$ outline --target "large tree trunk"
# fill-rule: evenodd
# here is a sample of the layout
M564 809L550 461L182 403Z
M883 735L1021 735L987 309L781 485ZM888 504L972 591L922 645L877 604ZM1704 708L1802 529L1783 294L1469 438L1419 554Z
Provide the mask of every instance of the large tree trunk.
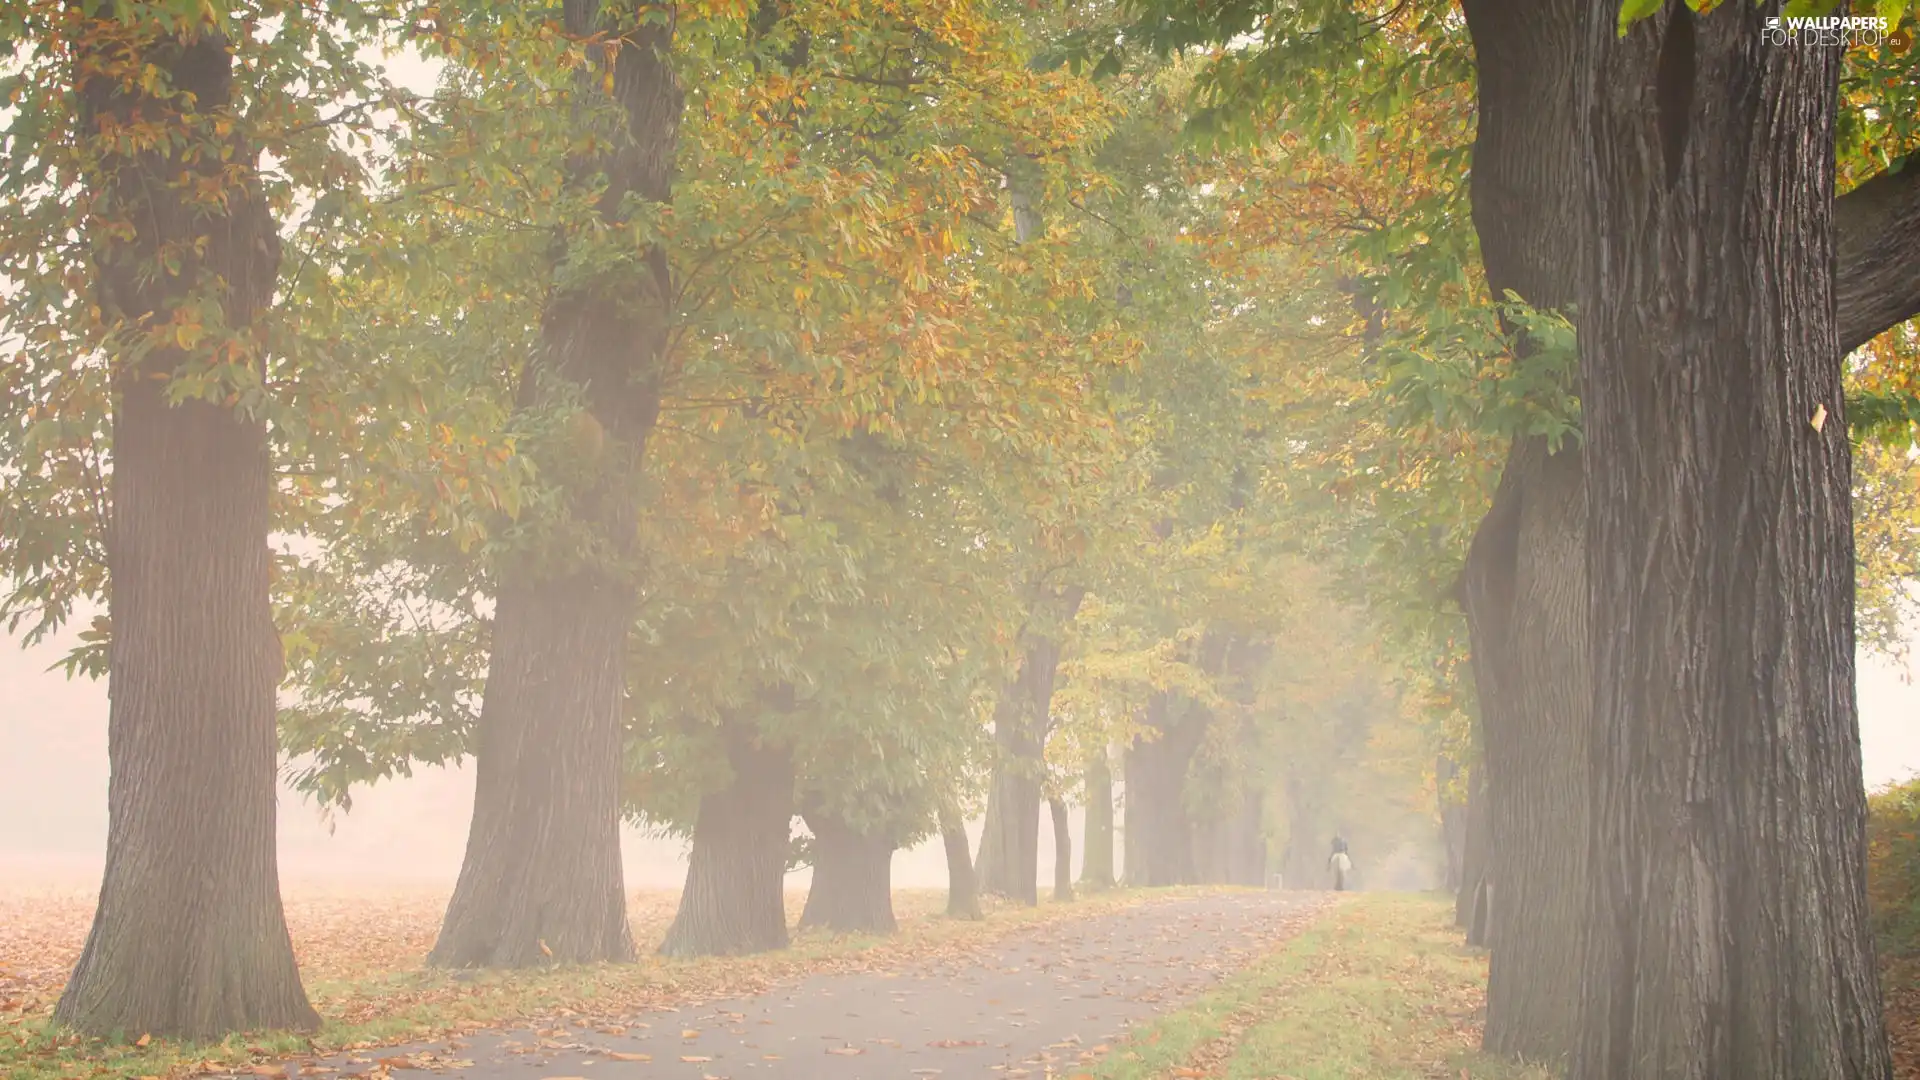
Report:
M1054 889L1053 898L1056 902L1068 902L1073 900L1072 845L1067 805L1062 798L1055 797L1048 800L1054 837L1055 861Z
M674 289L665 253L655 247L639 262L643 269L553 294L543 317L540 350L523 375L522 403L531 405L566 382L579 389L587 411L578 420L590 479L575 482L566 510L602 547L595 554L548 552L526 555L502 570L488 677L479 721L475 807L463 868L430 962L445 966L521 966L556 961L632 960L635 950L626 924L619 841L626 642L636 596L631 567L637 510L633 485L655 420ZM608 182L601 208L609 225L620 225L628 193L656 203L668 200L682 99L667 56L672 29L657 23L634 27L602 20L597 2L567 3L565 29L576 38L611 32L618 52L596 45L575 92L594 95L609 65L611 93L625 114L624 138L580 168L575 183Z
M939 821L949 874L949 889L946 915L950 918L976 920L982 918L978 887L971 856L971 845L960 814L950 806L942 806L939 812Z
M762 744L751 723L731 720L722 728L733 777L727 787L702 798L689 859L689 868L676 915L662 943L663 956L731 955L781 949L789 943L784 906L784 886L794 813L794 766L788 749Z
M896 844L886 831L860 832L833 815L815 811L802 817L813 835L813 877L799 925L804 928L821 927L841 932L890 934L898 928L891 904L891 864Z
M264 425L225 407L198 401L169 407L164 381L192 358L169 341L137 359L125 358L115 380L108 550L112 636L109 665L109 830L105 869L92 930L55 1013L56 1021L89 1034L151 1034L210 1039L247 1028L316 1028L319 1022L302 989L282 911L276 856L276 691L283 665L268 596L271 463ZM208 27L192 41L95 26L79 37L81 127L90 134L106 123L182 134L198 154L97 146L97 166L83 178L93 202L87 235L93 246L95 298L105 319L165 326L204 289L220 304L227 326L208 345L248 337L274 289L279 255L274 226L251 170L258 153L232 130L233 59L228 41ZM175 89L196 94L197 118L181 116L174 101L142 91L145 64L162 70ZM222 201L192 200L185 193L209 182ZM163 251L182 262L177 277L159 269Z
M1160 692L1151 697L1144 723L1158 733L1154 738L1137 737L1126 753L1125 764L1127 791L1124 813L1127 849L1126 872L1128 883L1136 887L1158 887L1192 883L1195 879L1192 826L1185 802L1185 786L1188 768L1210 718L1206 710L1191 706L1171 693Z
M1866 906L1863 790L1855 698L1850 460L1834 314L1833 139L1841 49L1767 46L1762 21L1780 6L1723 5L1703 17L1675 4L1616 38L1612 4L1589 11L1582 101L1589 157L1593 258L1581 301L1594 651L1594 934L1574 1078L1885 1078L1891 1074Z
M1492 947L1484 1044L1487 1051L1538 1060L1558 1059L1571 1047L1577 1021L1586 930L1584 899L1587 771L1583 754L1591 702L1580 612L1586 598L1584 575L1578 573L1584 536L1583 471L1575 451L1550 454L1539 438L1517 441L1494 510L1481 525L1469 554L1467 600L1481 705L1490 849L1489 880L1495 891L1485 943Z
M514 967L634 959L635 948L626 919L619 841L619 793L624 691L621 656L633 607L619 585L593 573L559 581L502 593L496 614L493 653L479 731L475 805L465 862L429 963L446 967Z
M1088 763L1085 774L1086 806L1081 885L1089 891L1102 891L1112 889L1116 882L1114 871L1114 800L1113 779L1107 748L1102 747Z
M1541 437L1516 438L1491 509L1474 537L1463 580L1479 703L1489 847L1484 875L1467 896L1470 937L1492 947L1484 1046L1492 1052L1550 1061L1568 1052L1577 1019L1585 928L1586 768L1581 754L1590 720L1584 577L1580 571L1585 515L1580 448L1572 442L1553 453ZM1537 309L1565 311L1576 296L1582 235L1574 87L1581 14L1574 0L1464 0L1479 73L1477 128L1471 182L1474 220L1494 296L1512 291Z

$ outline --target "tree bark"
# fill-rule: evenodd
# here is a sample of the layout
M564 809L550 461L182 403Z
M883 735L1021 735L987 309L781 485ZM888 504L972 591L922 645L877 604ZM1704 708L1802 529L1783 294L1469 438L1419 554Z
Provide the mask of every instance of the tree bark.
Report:
M976 920L982 918L978 886L971 857L971 844L959 813L950 806L942 806L939 812L939 821L949 873L949 890L946 914L949 918Z
M566 382L581 390L590 479L574 482L566 511L592 537L591 551L528 554L502 569L489 670L478 727L475 809L462 871L429 963L457 967L632 960L636 952L626 923L619 837L627 637L637 597L631 568L637 511L633 483L657 416L674 287L664 251L645 252L643 270L553 294L543 316L540 349L523 376L521 404L534 404ZM568 0L565 27L576 38L611 32L620 46L616 53L596 44L575 92L591 96L611 66L611 93L624 114L625 130L612 148L580 166L573 182L607 181L601 212L608 224L619 225L628 193L656 203L668 200L682 101L669 61L671 25L611 26L594 0Z
M1580 566L1584 534L1583 471L1576 453L1549 454L1541 439L1517 441L1494 510L1482 524L1468 556L1468 611L1481 703L1491 864L1484 880L1494 883L1497 902L1487 906L1487 886L1480 887L1485 942L1491 950L1484 1046L1489 1052L1537 1060L1558 1060L1571 1048L1578 1019L1586 925L1585 890L1573 886L1587 879L1585 850L1587 773L1583 755L1591 699L1579 611L1586 598L1584 575L1565 571Z
M1571 1075L1576 1078L1884 1078L1891 1075L1865 895L1865 809L1855 697L1850 465L1835 317L1832 154L1840 49L1764 46L1763 20L1779 8L1726 4L1701 17L1675 4L1616 38L1612 4L1589 11L1581 103L1587 139L1592 246L1581 306L1595 677L1593 930L1585 1009Z
M995 733L999 757L992 775L977 868L980 890L1031 906L1037 904L1038 836L1043 747L1027 709L1026 672L1035 661L1035 650L1029 649L1023 662L1023 673L996 706Z
M1468 776L1468 799L1465 811L1465 832L1462 849L1462 878L1456 898L1456 925L1468 931L1467 944L1478 947L1485 946L1484 932L1476 931L1475 910L1487 878L1491 844L1485 793L1484 765L1476 764L1470 768Z
M1030 628L1022 633L1022 658L1019 676L1004 690L995 712L995 733L999 754L994 770L977 869L981 890L1031 906L1038 903L1038 838L1041 779L1045 771L1044 746L1049 727L1051 698L1061 649L1054 630L1041 631ZM1085 594L1082 588L1072 587L1043 597L1035 604L1036 614L1063 624L1071 621Z
M164 382L192 357L170 341L137 359L123 357L115 378L108 551L112 637L109 665L109 829L105 869L94 920L78 963L55 1009L55 1021L90 1035L160 1035L209 1040L246 1029L318 1027L301 984L281 906L276 851L276 690L284 667L269 596L271 459L263 423L203 400L169 406ZM210 289L227 326L207 328L214 342L249 339L274 290L280 256L274 225L251 170L258 152L238 135L212 129L233 120L231 43L208 28L191 41L132 28L107 14L89 22L77 43L81 131L90 135L110 123L180 133L199 153L102 147L86 184L96 301L105 320L163 327ZM174 88L196 95L194 118L140 79L146 64L159 69ZM182 260L177 275L161 269L163 252ZM188 194L209 185L221 194L218 202Z
M1053 899L1057 902L1069 902L1073 900L1072 847L1067 806L1063 798L1053 797L1048 800L1054 837L1055 859L1055 875Z
M1440 793L1438 803L1442 841L1445 855L1444 888L1456 896L1456 924L1461 925L1462 921L1459 917L1458 896L1463 884L1465 873L1466 806L1464 800L1449 799L1445 789L1461 776L1459 766L1449 758L1442 756L1436 762L1436 776Z
M844 933L890 934L898 928L891 904L891 864L896 844L885 831L861 832L831 814L812 812L803 817L815 840L812 882L799 925L803 928L821 927Z
M1127 790L1124 812L1127 847L1126 874L1129 884L1138 887L1159 887L1192 883L1195 879L1192 825L1185 801L1185 785L1188 768L1210 718L1206 710L1189 706L1169 692L1155 693L1148 704L1145 724L1160 733L1154 738L1136 737L1125 758Z
M1485 868L1465 899L1471 940L1492 948L1484 1042L1487 1051L1545 1061L1564 1057L1574 1038L1582 970L1587 776L1581 754L1590 724L1584 578L1580 571L1585 509L1580 449L1570 444L1552 453L1541 437L1516 438L1492 506L1470 548L1463 579L1481 727L1487 839ZM1577 293L1582 231L1574 78L1581 42L1581 7L1573 0L1463 0L1478 71L1478 118L1471 179L1472 212L1490 286L1497 298L1511 290L1537 309L1566 311Z
M1920 315L1920 161L1909 155L1904 168L1874 176L1836 200L1833 227L1837 262L1836 309L1842 355L1849 353L1896 326Z
M1088 891L1103 891L1112 889L1116 882L1114 871L1114 796L1112 772L1107 749L1103 747L1088 763L1085 775L1086 809L1081 886Z
M703 797L696 823L687 876L676 915L661 946L661 955L680 957L741 954L777 950L789 944L784 905L784 886L794 809L795 769L788 749L762 744L750 722L730 721L722 728L733 778L726 788Z

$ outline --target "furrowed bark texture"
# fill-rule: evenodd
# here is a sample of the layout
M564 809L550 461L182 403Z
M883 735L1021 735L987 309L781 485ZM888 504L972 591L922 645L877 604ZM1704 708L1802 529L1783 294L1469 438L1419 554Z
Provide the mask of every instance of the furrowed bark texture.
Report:
M1086 798L1087 802L1083 843L1081 886L1088 891L1103 891L1113 888L1116 883L1114 871L1114 799L1113 778L1107 750L1103 747L1088 763L1085 774Z
M430 962L444 967L506 966L635 959L635 948L626 924L618 835L624 722L625 644L637 598L630 568L637 510L632 485L658 414L661 368L667 346L673 284L664 251L648 251L643 272L550 296L543 318L539 353L529 363L522 383L522 404L531 404L566 383L579 388L587 411L580 421L593 475L569 492L569 513L590 537L588 554L549 566L536 556L502 568L488 676L478 725L475 809L462 870ZM599 210L611 225L619 223L626 194L661 203L669 198L682 98L667 58L673 29L658 24L620 30L617 53L594 48L594 63L576 86L582 100L597 94L604 65L612 64L612 95L625 123L613 149L578 168L576 183L603 174L609 185ZM596 0L566 0L563 12L568 33L583 37L608 29Z
M1909 156L1902 170L1880 174L1857 186L1835 202L1834 239L1838 269L1836 284L1836 313L1842 354L1849 353L1893 327L1920 315L1920 162Z
M1470 548L1463 582L1480 706L1488 836L1484 877L1469 898L1470 921L1492 949L1484 1043L1489 1052L1549 1061L1565 1055L1574 1037L1581 986L1588 798L1584 750L1591 716L1583 567L1585 506L1580 448L1570 441L1554 453L1538 436L1516 438L1493 503ZM1511 290L1536 309L1565 311L1576 297L1583 231L1574 79L1582 29L1579 0L1465 0L1463 8L1477 53L1478 116L1471 182L1473 215L1490 287L1497 298Z
M976 920L982 918L978 887L971 856L971 844L959 812L950 806L943 806L939 812L939 822L949 873L949 890L946 914L949 918Z
M210 1039L249 1028L316 1028L319 1022L302 989L282 911L276 857L276 689L284 669L268 596L271 463L264 425L210 403L167 404L164 382L189 356L166 346L116 370L108 550L112 636L109 666L109 837L96 915L79 961L55 1009L57 1022L91 1035L148 1034ZM275 228L253 175L220 184L220 154L105 153L86 177L96 298L106 319L166 325L199 288L216 288L229 332L246 336L270 301L280 260ZM141 88L140 68L151 63L180 91L192 92L202 117L232 116L233 58L228 41L208 31L191 41L154 35L107 17L90 22L77 56L82 130L151 123L187 135L201 152L218 142L236 166L251 168L258 153L236 135L221 136L182 116L177 101ZM211 179L225 203L189 199L185 192ZM162 252L184 250L178 276L160 271Z
M887 831L861 832L832 814L815 811L802 816L814 838L814 860L812 881L799 925L804 928L821 927L841 932L889 934L898 929L891 903L891 864L896 845Z
M785 948L788 943L783 894L794 807L794 765L787 749L757 743L750 725L735 722L724 730L733 777L728 787L703 797L695 830L686 882L676 916L661 947L661 954L678 957L751 953Z
M1587 598L1582 575L1556 572L1583 563L1583 471L1574 453L1548 454L1540 439L1517 442L1492 513L1483 522L1469 555L1468 606L1483 724L1490 865L1483 879L1494 887L1484 941L1491 951L1484 1046L1488 1051L1539 1060L1559 1059L1571 1048L1578 1019L1585 937L1586 813L1587 772L1584 754L1591 697L1578 615ZM1519 536L1528 537L1525 560L1517 560ZM1504 542L1506 551L1487 549Z
M1612 4L1591 6L1582 94L1594 243L1581 304L1596 702L1592 750L1596 889L1586 1009L1572 1071L1575 1080L1881 1078L1891 1075L1866 907L1864 805L1855 701L1849 444L1842 408L1833 272L1833 136L1840 50L1763 45L1762 20L1779 9L1727 4L1698 18L1676 3L1617 39Z

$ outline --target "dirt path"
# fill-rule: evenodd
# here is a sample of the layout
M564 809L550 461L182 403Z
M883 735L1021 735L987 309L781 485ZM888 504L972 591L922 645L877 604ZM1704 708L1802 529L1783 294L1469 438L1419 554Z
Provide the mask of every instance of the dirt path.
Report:
M1082 921L1066 921L1021 932L975 954L884 973L812 977L761 996L646 1014L623 1029L513 1030L474 1036L462 1043L415 1046L325 1060L296 1074L308 1078L380 1074L381 1063L427 1065L440 1075L479 1080L682 1080L911 1080L915 1077L1038 1077L1071 1075L1073 1064L1104 1051L1128 1026L1190 999L1278 943L1327 902L1324 893L1244 892L1150 902Z

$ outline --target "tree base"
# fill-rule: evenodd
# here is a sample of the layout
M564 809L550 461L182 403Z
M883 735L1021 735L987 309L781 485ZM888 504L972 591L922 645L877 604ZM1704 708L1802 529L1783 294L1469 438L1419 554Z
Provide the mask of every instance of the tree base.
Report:
M794 770L787 750L751 745L751 733L741 725L730 725L726 735L734 779L728 788L702 798L687 877L677 913L659 952L668 957L748 954L785 948L789 943L783 892L793 812Z
M891 865L894 846L889 836L861 834L834 817L811 813L805 819L816 840L812 883L799 925L803 928L821 928L844 933L892 934L898 925L891 905Z

